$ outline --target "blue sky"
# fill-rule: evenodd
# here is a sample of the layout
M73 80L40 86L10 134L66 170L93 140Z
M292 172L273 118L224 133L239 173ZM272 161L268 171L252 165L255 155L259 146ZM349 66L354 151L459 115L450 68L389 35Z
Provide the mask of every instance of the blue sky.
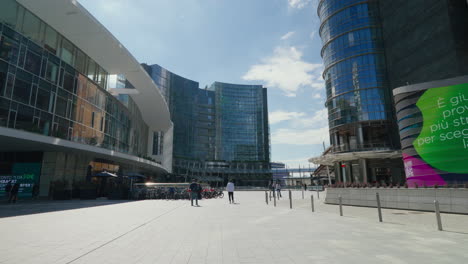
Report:
M141 63L157 64L179 75L199 82L201 88L216 81L234 83L261 84L268 88L271 137L272 161L282 161L293 167L308 166L307 158L318 155L323 151L322 141L328 146L328 134L327 113L324 106L325 94L324 85L321 75L323 69L322 60L320 56L321 42L318 34L319 22L316 12L317 0L78 0L81 4L103 24Z

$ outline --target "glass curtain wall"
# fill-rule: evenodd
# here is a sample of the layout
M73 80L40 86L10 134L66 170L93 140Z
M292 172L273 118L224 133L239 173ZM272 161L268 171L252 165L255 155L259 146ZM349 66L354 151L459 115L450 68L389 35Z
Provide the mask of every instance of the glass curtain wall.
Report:
M0 126L25 130L43 135L55 137L136 155L146 155L147 126L143 121L136 105L129 105L128 109L105 90L108 75L106 71L78 48L33 14L13 0L2 0L0 12Z
M264 107L263 87L255 85L240 85L215 82L212 87L216 92L216 122L217 144L216 157L218 160L233 161L267 161L269 158L267 153L265 153L265 143L263 139L266 133L264 123Z
M391 137L386 136L393 126L392 102L387 82L384 53L380 27L378 19L378 7L376 1L349 0L324 0L319 3L318 14L321 20L320 34L323 42L322 55L325 66L323 75L326 85L327 99L326 103L329 115L330 139L334 152L361 150L386 149L393 148L395 143Z

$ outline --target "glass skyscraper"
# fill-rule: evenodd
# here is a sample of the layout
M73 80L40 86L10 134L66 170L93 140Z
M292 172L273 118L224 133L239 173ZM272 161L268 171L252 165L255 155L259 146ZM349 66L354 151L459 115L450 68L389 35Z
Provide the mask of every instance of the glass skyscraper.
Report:
M268 122L267 118L268 111L266 101L266 89L259 85L244 85L215 82L210 88L216 92L216 138L217 142L216 159L230 161L269 161L268 136Z
M271 177L269 168L270 152L268 125L267 90L259 85L249 85L229 84L217 82L204 89L198 89L198 83L187 79L170 72L158 65L142 65L163 92L168 103L174 127L173 158L173 171L176 176L180 176L186 179L190 177L198 178L202 180L212 180L227 181L229 177L236 179L239 184L265 185Z
M391 167L399 167L394 164L384 164L378 158L378 152L397 150L399 144L395 128L394 116L392 106L392 99L387 79L385 59L378 5L377 1L345 0L321 0L318 7L318 14L321 20L320 33L323 42L322 55L325 66L323 77L325 81L327 97L326 105L328 109L329 117L330 140L333 154L375 152L374 155L351 156L337 155L334 161L335 169L339 177L338 181L349 182L395 182L400 180L401 172L392 171ZM373 156L378 159L369 158Z
M406 148L413 145L412 138L420 132L414 129L413 134L409 138L406 124L419 124L421 117L410 111L410 106L416 102L416 94L411 94L408 87L431 86L426 82L445 79L467 75L468 44L468 2L456 0L440 1L436 0L418 1L396 0L389 1L383 0L320 0L317 12L321 20L320 33L323 42L322 55L325 64L324 77L326 84L331 146L331 153L310 160L323 164L334 165L338 182L376 182L390 184L402 184L406 180L402 172L402 144L404 157ZM398 91L396 112L391 92L403 87ZM407 166L406 174L408 178L415 176L410 171L411 166ZM402 93L409 97L402 101ZM398 134L400 128L401 144Z

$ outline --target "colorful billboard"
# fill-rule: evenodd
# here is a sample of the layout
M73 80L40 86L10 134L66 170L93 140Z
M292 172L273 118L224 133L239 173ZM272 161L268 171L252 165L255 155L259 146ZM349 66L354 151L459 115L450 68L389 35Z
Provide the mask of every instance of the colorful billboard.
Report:
M11 175L0 175L0 197L6 197L5 188L8 183L14 184L18 182L20 184L19 188L18 197L31 197L34 184L39 184L39 179L41 171L41 163L14 163L13 166Z
M468 83L429 88L431 83L426 86L420 84L416 87L410 86L399 88L394 91L399 129L406 175L409 186L427 186L451 184L468 182L468 125Z

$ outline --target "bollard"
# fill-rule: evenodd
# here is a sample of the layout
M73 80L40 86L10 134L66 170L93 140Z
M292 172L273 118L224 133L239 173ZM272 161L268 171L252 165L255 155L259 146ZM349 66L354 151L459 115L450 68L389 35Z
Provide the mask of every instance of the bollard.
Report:
M319 190L317 185L317 190L316 188L317 192L318 199L320 199L319 194Z
M289 191L289 195L290 205L290 209L292 209L292 193L290 189Z
M376 193L376 197L377 205L378 212L379 222L382 222L383 221L382 218L381 204L380 201L379 193Z
M275 208L276 206L276 194L274 190L273 192L274 206Z
M302 199L304 199L304 189L302 189Z
M439 202L436 200L434 200L435 208L436 217L437 221L438 229L439 231L443 231L441 219L439 206Z
M314 211L314 199L312 194L311 196L311 207L313 213Z
M339 199L339 206L340 216L343 216L342 202L342 198L340 194Z
M270 195L269 196L271 202L272 199L272 192L270 190Z
M268 204L268 191L265 191L265 198L266 200L265 199L267 206Z

